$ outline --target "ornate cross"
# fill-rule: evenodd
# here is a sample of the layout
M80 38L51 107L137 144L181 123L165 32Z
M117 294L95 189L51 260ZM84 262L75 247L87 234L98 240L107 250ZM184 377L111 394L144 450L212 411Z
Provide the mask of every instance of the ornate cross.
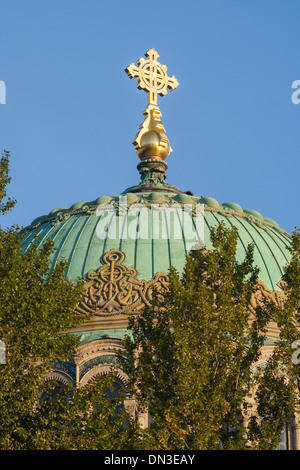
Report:
M147 60L142 58L137 61L138 67L133 63L126 68L125 71L130 78L136 77L138 82L138 88L147 91L147 101L148 105L157 106L157 94L162 96L167 94L167 89L174 90L179 84L177 80L174 76L168 78L166 65L161 65L157 60L159 56L156 50L152 48L145 53Z

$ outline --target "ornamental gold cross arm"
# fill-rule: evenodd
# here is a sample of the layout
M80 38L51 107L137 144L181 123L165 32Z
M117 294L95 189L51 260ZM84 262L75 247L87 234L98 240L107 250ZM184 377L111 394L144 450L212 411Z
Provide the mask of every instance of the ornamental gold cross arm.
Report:
M137 62L137 66L133 63L124 70L130 78L137 78L138 88L147 92L147 106L143 113L144 117L143 123L139 126L139 130L133 142L138 156L146 164L146 160L157 159L161 161L167 157L172 150L163 125L161 121L161 114L157 102L157 95L166 95L168 90L174 90L179 84L175 76L169 77L167 73L167 67L160 64L157 60L159 56L156 50L152 48L145 53L146 59L140 58Z
M156 50L152 48L145 53L147 59L141 58L137 61L137 66L133 63L128 66L125 70L127 74L130 78L137 78L138 84L138 88L147 91L147 104L150 105L157 106L157 96L158 94L162 96L167 94L167 89L174 90L179 84L177 80L174 76L170 77L167 74L167 65L161 65L157 60L159 56Z

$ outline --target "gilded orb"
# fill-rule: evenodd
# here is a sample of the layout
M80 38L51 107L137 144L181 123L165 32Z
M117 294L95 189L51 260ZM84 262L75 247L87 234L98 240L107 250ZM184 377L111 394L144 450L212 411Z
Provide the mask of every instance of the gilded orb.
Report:
M150 130L146 132L141 136L140 145L140 149L138 149L138 155L141 160L151 157L152 158L157 158L164 161L170 152L170 145L168 140L165 136L161 136L158 132Z

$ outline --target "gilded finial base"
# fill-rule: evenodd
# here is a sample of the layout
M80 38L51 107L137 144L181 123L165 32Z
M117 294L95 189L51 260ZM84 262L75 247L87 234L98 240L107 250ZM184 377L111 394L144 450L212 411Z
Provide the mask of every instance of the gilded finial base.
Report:
M140 160L150 157L165 160L172 150L163 125L160 119L161 117L161 113L158 106L148 105L143 113L145 118L140 127L140 129L133 142L137 154Z

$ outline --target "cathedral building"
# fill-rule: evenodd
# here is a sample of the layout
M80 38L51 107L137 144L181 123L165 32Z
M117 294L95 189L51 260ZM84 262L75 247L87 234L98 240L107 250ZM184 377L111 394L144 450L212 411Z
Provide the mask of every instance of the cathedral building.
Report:
M210 229L222 222L228 227L236 227L239 233L237 258L243 260L248 243L253 243L255 247L254 262L260 269L258 291L252 301L252 308L263 297L270 297L278 301L281 295L280 283L284 267L290 260L289 246L292 236L279 227L277 223L254 210L241 207L238 203L230 202L222 203L209 196L201 197L188 191L183 191L166 182L166 173L168 166L165 160L172 150L161 119L161 113L157 103L158 95L163 96L178 86L177 78L168 76L167 67L158 63L159 54L152 48L138 62L127 67L126 72L129 77L137 79L138 88L147 92L147 105L144 112L144 119L133 142L139 161L137 168L140 174L140 182L134 186L121 188L119 195L99 195L92 201L81 200L68 207L54 208L49 214L38 217L27 227L23 247L29 247L37 235L41 243L49 238L53 240L55 248L52 258L53 267L60 258L68 260L67 277L74 281L81 277L85 284L84 294L76 309L76 313L89 313L89 320L71 332L80 336L80 344L70 362L57 364L51 375L63 384L71 383L79 387L84 386L94 375L107 373L111 365L116 362L118 352L122 351L122 340L127 333L128 317L132 314L142 314L144 306L151 304L153 287L161 291L167 288L167 272L172 265L182 273L187 252L203 242L210 249ZM261 357L262 363L269 355L278 334L275 324L270 326ZM295 422L290 431L290 447L300 449L299 430ZM118 368L118 386L124 388L129 379L122 370ZM139 416L141 424L147 427L147 414ZM126 406L133 411L134 403L127 402Z

